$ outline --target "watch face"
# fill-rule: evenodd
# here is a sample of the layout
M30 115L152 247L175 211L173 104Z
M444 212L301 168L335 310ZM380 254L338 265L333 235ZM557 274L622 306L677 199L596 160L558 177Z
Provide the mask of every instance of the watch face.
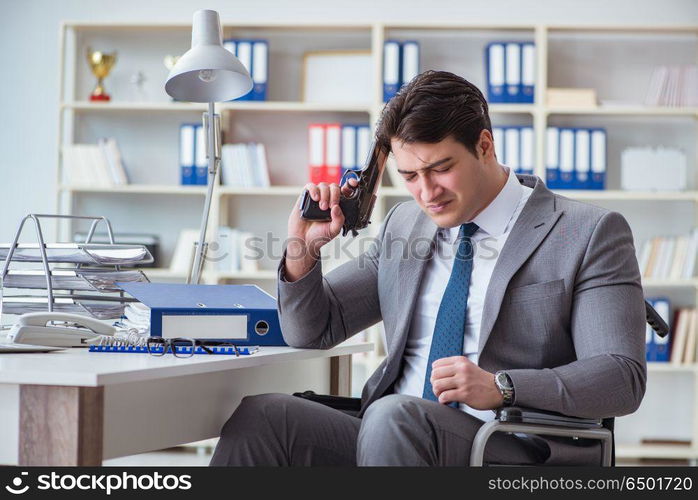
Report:
M497 384L506 389L510 389L514 388L508 376L503 372L498 372L497 375L496 380L497 378Z

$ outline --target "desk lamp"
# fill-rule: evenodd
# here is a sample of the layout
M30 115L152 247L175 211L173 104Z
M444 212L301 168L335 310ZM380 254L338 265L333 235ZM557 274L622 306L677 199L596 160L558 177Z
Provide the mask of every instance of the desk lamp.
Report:
M199 284L207 247L206 238L208 220L217 170L220 162L220 116L214 113L214 102L228 101L247 94L253 87L252 79L243 64L230 52L222 47L222 36L219 16L217 12L212 10L199 10L194 13L193 20L191 49L184 54L171 69L165 85L166 92L175 99L181 101L208 103L208 112L203 113L203 124L207 139L206 147L208 164L208 173L207 190L199 237L187 283Z

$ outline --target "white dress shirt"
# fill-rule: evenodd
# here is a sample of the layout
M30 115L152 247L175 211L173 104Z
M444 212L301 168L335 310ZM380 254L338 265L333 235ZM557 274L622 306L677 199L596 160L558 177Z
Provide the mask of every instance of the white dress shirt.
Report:
M473 265L469 289L463 354L477 365L479 356L478 345L485 297L491 276L501 251L517 219L533 190L521 184L513 172L509 169L508 178L504 186L492 202L471 221L480 226L471 238L474 250ZM422 397L432 337L441 300L449 280L457 247L457 241L460 225L452 228L440 228L437 233L435 252L425 270L412 319L404 354L403 371L395 386L396 393ZM484 421L494 420L494 412L490 410L484 411L474 409L460 403L460 409Z

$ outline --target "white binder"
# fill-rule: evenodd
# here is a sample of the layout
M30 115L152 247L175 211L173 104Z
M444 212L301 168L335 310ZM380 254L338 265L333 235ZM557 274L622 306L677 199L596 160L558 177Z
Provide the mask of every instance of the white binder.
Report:
M560 172L560 184L559 188L571 188L573 184L574 172L574 145L575 135L573 129L562 128L564 129L560 129L560 162L559 166Z
M588 129L578 129L575 133L575 189L588 189L590 185L590 133Z
M251 76L255 86L255 93L260 94L262 93L262 86L266 85L268 77L268 44L264 41L254 41L252 48L252 71Z
M195 163L195 153L194 149L195 143L195 135L196 125L190 124L183 124L180 128L180 148L179 152L181 183L183 185L192 185L195 181L195 175L194 171Z
M593 130L591 134L591 172L592 178L591 187L594 189L604 189L605 185L606 169L607 169L606 162L606 131L601 129L597 130Z
M400 44L396 41L389 40L384 43L383 79L384 102L386 102L396 94L400 86Z
M534 167L534 136L532 127L522 127L520 130L520 173L532 175Z
M504 102L505 68L505 50L503 44L496 43L489 45L488 54L488 74L489 78L488 87L488 97L491 102L496 103Z
M341 174L341 125L337 124L328 124L325 129L326 149L326 161L327 177L326 182L339 183Z
M234 40L227 40L223 42L223 47L234 55L238 55L236 53L236 41Z
M357 142L356 126L344 125L342 128L342 139L341 152L342 160L341 162L343 170L355 169L357 165L356 154L356 140Z
M419 74L419 44L415 41L409 41L402 44L402 73L401 84L403 85L409 83L413 78Z
M203 125L197 125L196 129L195 166L196 184L201 185L206 185L208 180L208 164L206 152L207 150L206 143L207 139Z
M321 125L310 125L308 130L309 134L309 178L312 183L318 183L324 181L325 167L325 128Z
M520 97L521 71L521 46L517 43L506 43L506 53L505 57L506 69L505 80L507 92L507 97L509 102L517 102Z
M522 102L533 103L534 101L535 79L536 68L535 63L535 45L532 43L524 43L522 46L522 69L522 75L521 79L522 87Z
M359 126L357 129L357 149L356 154L357 168L363 169L367 162L371 144L371 132L369 126Z
M546 156L545 160L546 168L546 184L549 189L556 189L559 185L559 129L556 127L548 127L546 131Z
M505 129L505 155L507 162L507 166L516 173L518 173L520 169L520 136L519 129L515 127L510 127Z
M252 72L252 43L248 41L239 41L237 44L237 57L239 60L245 67L250 75Z

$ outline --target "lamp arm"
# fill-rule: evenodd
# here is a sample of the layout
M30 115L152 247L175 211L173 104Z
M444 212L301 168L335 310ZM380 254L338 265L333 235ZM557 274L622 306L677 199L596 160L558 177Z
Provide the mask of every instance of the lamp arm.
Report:
M208 102L208 114L204 113L203 124L207 133L207 151L208 165L207 190L201 224L199 238L195 251L194 258L187 282L190 284L199 284L204 264L208 244L206 240L208 221L218 167L220 144L220 129L216 125L216 116L214 110L214 102Z

